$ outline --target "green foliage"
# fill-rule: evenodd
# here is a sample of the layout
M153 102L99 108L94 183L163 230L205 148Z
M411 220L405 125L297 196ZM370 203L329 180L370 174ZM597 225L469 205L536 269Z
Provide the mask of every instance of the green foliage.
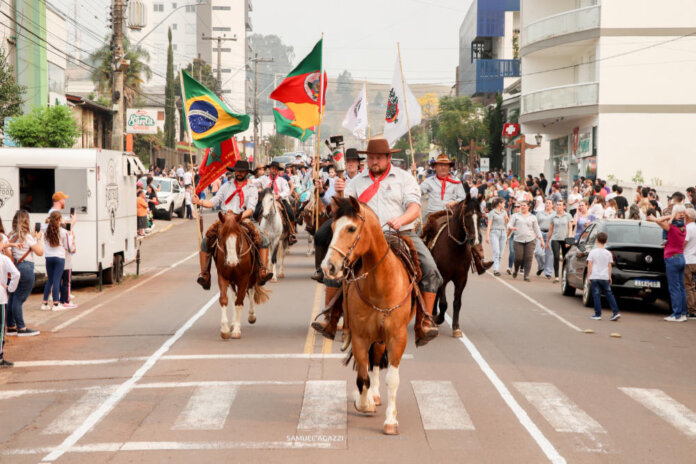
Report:
M644 181L642 170L637 170L635 174L632 178L631 181L637 184L643 184L645 183L645 179Z
M459 145L460 141L466 146L472 138L479 143L487 136L488 131L482 119L482 107L474 102L467 96L451 97L447 96L440 99L437 120L433 122L433 131L437 142L448 155L455 155L458 161L466 160L465 152L461 151Z
M503 159L504 145L502 139L503 118L502 109L502 97L500 93L497 93L496 105L494 109L488 108L487 121L488 133L487 137L490 161L490 166L491 170L503 168Z
M279 156L288 151L292 143L291 139L283 134L276 133L271 135L266 138L269 144L269 153L271 158L277 156Z
M158 130L157 135L149 134L134 134L134 152L141 160L145 165L149 165L151 158L151 149L153 154L156 154L158 150L165 146L162 130Z
M3 126L5 118L21 114L22 95L25 91L25 87L18 84L14 76L14 69L7 60L4 49L0 47L0 131Z
M124 95L126 106L131 107L136 100L137 96L141 89L143 83L151 78L152 72L148 64L150 57L149 53L143 48L139 46L131 46L130 41L127 37L123 37L124 58L131 62L125 72L124 79ZM110 47L110 37L107 35L104 45L93 53L90 57L90 61L94 62L96 67L91 73L92 80L97 86L98 91L103 95L111 95L113 82L113 53Z
M59 105L50 107L37 107L29 114L17 117L10 123L6 133L22 147L44 147L69 148L73 146L76 139L81 133L70 109L65 106Z
M424 153L429 152L431 140L430 139L430 134L426 127L422 125L412 127L411 131L413 146L413 154ZM393 155L396 158L407 159L411 161L412 157L406 155L406 150L411 148L410 147L408 135L407 133L394 143L393 148L403 150L399 153Z
M168 38L169 44L168 48L167 65L165 92L165 110L164 137L165 143L167 147L174 148L176 143L176 121L175 92L176 82L174 72L172 38L171 27L168 31Z

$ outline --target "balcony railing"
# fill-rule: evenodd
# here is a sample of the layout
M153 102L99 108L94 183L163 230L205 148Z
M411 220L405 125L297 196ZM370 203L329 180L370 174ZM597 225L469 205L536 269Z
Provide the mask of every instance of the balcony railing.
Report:
M596 82L567 85L545 89L538 91L522 95L521 102L521 113L524 114L547 110L594 105L598 103L598 83Z
M600 4L587 7L581 8L546 17L529 24L524 27L521 39L521 46L523 47L539 41L555 37L600 27Z
M476 62L476 92L481 93L502 92L503 88L503 79L507 77L520 77L520 64L519 60L509 59L478 59Z

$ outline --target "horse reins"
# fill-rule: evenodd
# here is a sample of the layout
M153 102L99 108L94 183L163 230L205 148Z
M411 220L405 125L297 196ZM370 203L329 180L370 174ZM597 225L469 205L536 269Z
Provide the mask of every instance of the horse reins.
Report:
M464 231L465 233L465 238L461 241L457 239L451 234L450 225L450 212L449 208L445 208L447 220L447 229L448 237L457 244L457 245L462 246L466 245L467 238L466 234L466 230Z

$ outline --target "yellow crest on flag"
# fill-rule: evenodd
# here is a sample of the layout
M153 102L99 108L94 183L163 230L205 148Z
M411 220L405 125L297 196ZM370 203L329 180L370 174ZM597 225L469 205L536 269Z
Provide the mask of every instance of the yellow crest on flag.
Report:
M232 116L218 103L207 95L200 95L186 100L186 114L191 132L194 140L201 140L217 132L241 124L240 120Z

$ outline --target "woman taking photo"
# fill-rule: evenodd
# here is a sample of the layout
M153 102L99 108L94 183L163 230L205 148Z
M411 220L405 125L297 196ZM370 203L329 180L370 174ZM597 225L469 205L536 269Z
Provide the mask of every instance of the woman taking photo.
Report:
M23 317L23 305L33 288L35 278L34 271L34 264L35 256L42 256L44 251L41 232L31 232L29 212L19 209L15 214L12 223L12 229L10 241L17 244L12 249L12 255L16 267L20 274L19 282L15 291L10 294L7 315L7 335L30 336L39 335L39 331L26 327Z
M566 253L567 249L565 239L571 236L573 219L571 215L565 211L565 204L562 200L556 203L555 213L552 217L548 235L547 248L551 248L553 255L554 283L559 282L559 262Z
M487 214L488 222L486 242L491 244L493 252L493 272L495 276L499 276L500 261L505 247L506 239L506 226L508 222L508 216L504 209L504 199L496 197L491 201L492 210Z
M513 278L517 277L520 266L524 266L524 281L530 281L529 276L534 256L534 250L536 245L536 241L542 239L542 235L536 217L529 212L529 202L521 202L521 212L514 214L508 224L508 229L514 232L514 255L515 253Z

